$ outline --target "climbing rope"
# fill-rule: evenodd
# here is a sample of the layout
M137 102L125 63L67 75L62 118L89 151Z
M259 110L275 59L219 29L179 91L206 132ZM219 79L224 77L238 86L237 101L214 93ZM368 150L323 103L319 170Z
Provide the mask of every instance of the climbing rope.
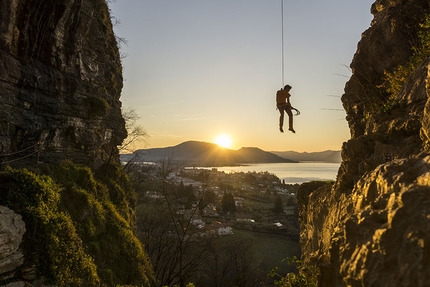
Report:
M282 88L284 88L285 84L285 68L284 49L284 0L280 0L281 2L281 45L282 71ZM300 115L300 111L297 109L293 107L289 107L291 108L291 110L295 111L294 117Z
M6 153L0 155L2 156L10 156L21 153L30 149L37 147L40 144L38 143L37 143L33 145L21 150L14 152L10 153Z
M40 145L40 143L37 143L33 145L18 151L10 153L1 153L0 151L0 164L4 164L6 165L13 162L22 160L23 159L27 158L35 154L39 154L41 150ZM7 158L7 157L16 155L27 151L30 150L30 153L19 157L14 159L6 160L2 161L1 159L3 158Z
M0 164L8 164L14 162L19 161L23 159L27 158L33 155L38 153L39 151L37 150L27 155L23 156L19 158L14 159L6 161L0 162Z
M284 64L284 4L283 6L284 2L285 1L281 0L281 40L282 38L281 43L282 65L282 87L286 86L285 85L284 81L285 77Z

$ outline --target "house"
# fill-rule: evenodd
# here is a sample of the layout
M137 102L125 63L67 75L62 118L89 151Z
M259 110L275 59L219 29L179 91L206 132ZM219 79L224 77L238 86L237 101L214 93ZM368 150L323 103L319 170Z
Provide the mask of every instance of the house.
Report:
M202 230L201 236L204 237L212 237L217 236L217 232L218 228L215 226L210 225L206 225Z
M214 192L217 197L221 197L223 194L223 192L218 188L220 187L214 187L210 189L210 190Z
M212 203L209 204L205 207L203 208L203 212L202 210L204 216L218 216L219 214L217 213L216 206Z
M232 225L227 223L223 223L218 221L215 221L211 223L212 226L216 228L217 235L219 236L233 234L232 229Z
M278 230L286 230L287 228L287 226L285 226L281 223L279 222L275 222L277 223L274 223L275 228Z
M278 194L288 195L290 192L287 190L289 189L283 188L276 186L274 189L276 190Z
M193 207L189 209L186 209L184 205L184 214L183 212L184 216L184 217L189 218L196 216L198 214L198 210L197 207Z
M250 215L249 214L237 213L236 214L236 221L241 222L254 222L254 221Z
M243 207L243 200L245 199L237 197L236 197L234 198L235 202L235 207L238 208L238 209Z
M154 191L147 191L146 194L146 196L154 199L159 199L163 198L163 196L160 192Z
M176 177L176 173L174 172L170 172L167 176L166 178L169 180L175 179Z
M206 225L202 230L203 230L202 236L212 237L215 236L221 236L233 234L232 227L232 225L228 223L224 223L217 221L213 221L210 225Z
M190 224L191 223L194 225L199 227L200 229L203 226L205 226L205 222L203 221L201 216L196 214L194 214L190 220Z
M295 211L296 207L294 206L284 206L284 213L287 215L294 215L295 213Z

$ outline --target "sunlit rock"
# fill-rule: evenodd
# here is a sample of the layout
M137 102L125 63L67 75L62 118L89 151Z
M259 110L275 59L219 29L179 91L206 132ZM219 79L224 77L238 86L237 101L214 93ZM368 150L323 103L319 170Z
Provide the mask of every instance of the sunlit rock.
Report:
M388 97L380 87L384 79L384 73L408 62L418 38L417 32L424 15L430 13L430 3L426 1L377 0L372 7L374 18L370 28L364 32L351 65L353 74L347 83L342 99L351 133L351 139L342 146L342 161L336 182L331 189L326 187L314 188L303 186L298 192L301 227L301 245L304 262L318 266L321 272L319 287L351 286L430 286L430 262L429 258L430 234L430 142L429 59L422 62L406 80L399 93Z

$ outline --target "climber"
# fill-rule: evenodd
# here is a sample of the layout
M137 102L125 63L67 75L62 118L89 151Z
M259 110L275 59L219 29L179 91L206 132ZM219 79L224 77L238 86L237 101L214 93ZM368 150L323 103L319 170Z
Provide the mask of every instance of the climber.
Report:
M278 90L276 96L276 100L277 108L280 112L279 125L280 132L284 133L283 129L284 117L284 111L286 112L289 118L289 131L295 133L295 131L293 127L293 115L291 110L295 110L297 115L301 114L300 113L297 109L293 108L290 102L290 98L291 96L289 92L292 88L290 85L285 85L284 89Z

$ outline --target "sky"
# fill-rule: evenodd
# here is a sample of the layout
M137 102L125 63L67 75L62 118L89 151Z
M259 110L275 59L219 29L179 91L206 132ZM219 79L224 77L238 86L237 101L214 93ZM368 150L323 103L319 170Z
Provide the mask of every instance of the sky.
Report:
M124 84L121 99L124 109L134 109L139 117L139 123L148 133L146 141L135 148L153 148L174 146L189 140L215 143L221 134L230 140L230 149L236 150L242 147L257 147L266 151L282 151L315 152L329 150L340 150L343 143L351 137L340 98L344 92L344 86L351 74L349 67L362 33L369 28L372 18L370 8L374 0L146 0L117 0L110 3L111 15L120 22L114 25L115 34L127 42L121 44ZM275 94L286 83L293 87L290 93L292 106L300 110L300 115L294 117L295 134L288 131L288 115L285 116L284 133L279 132L279 113L276 109Z

